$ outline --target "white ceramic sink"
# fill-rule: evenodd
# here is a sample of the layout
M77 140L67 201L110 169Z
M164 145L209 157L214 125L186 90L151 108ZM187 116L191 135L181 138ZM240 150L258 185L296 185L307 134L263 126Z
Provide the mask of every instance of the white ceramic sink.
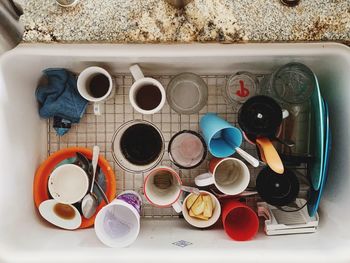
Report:
M232 45L210 44L166 45L22 45L0 57L0 162L1 166L0 195L0 262L55 262L59 263L68 262L150 262L154 263L187 262L221 262L350 262L350 142L349 138L350 118L350 48L339 44L323 43L313 44L254 44ZM318 76L322 93L329 104L333 137L333 143L328 182L320 210L320 226L317 233L285 236L264 236L262 229L254 240L246 242L236 242L229 239L222 229L198 230L192 228L182 219L143 219L139 238L131 247L120 249L105 248L97 239L93 230L65 231L50 226L41 220L34 207L32 195L33 177L38 166L47 157L47 121L39 119L34 92L43 69L50 67L63 67L79 72L89 65L95 64L107 66L112 73L126 73L130 64L140 63L147 74L171 74L189 71L200 74L229 74L237 70L247 70L255 72L271 72L275 67L292 61L296 61L307 64ZM192 244L182 248L173 244L181 239Z

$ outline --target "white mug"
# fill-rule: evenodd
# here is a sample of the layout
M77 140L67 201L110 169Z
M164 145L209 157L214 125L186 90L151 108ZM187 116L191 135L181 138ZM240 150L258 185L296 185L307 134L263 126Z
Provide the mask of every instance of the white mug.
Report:
M153 78L145 77L140 68L137 64L135 64L129 68L129 69L135 80L134 84L131 86L129 94L129 99L132 106L135 110L142 114L153 114L161 110L165 103L166 99L165 89L159 81ZM150 108L144 108L138 103L137 98L138 93L143 89L141 88L146 88L147 86L151 86L157 88L157 96L159 93L159 102L157 101L151 102L155 104ZM152 93L148 92L149 96ZM146 91L144 95L148 94ZM152 98L155 98L154 94ZM142 97L145 99L145 96Z
M146 177L144 183L144 194L148 201L153 205L157 207L173 207L176 212L179 213L182 211L182 205L179 199L181 195L182 191L182 182L180 177L176 171L169 167L162 166L152 169ZM160 187L161 184L165 185L167 187ZM170 182L169 180L170 175Z
M88 101L93 103L94 107L93 108L95 115L101 115L102 113L100 104L105 101L114 97L115 93L115 84L113 79L111 75L104 69L100 67L92 66L94 67L89 67L84 70L79 74L77 82L78 91L82 97ZM101 74L108 78L109 85L100 97L92 93L90 85L93 78ZM101 87L100 90L101 92Z
M229 195L237 195L243 192L247 188L250 181L250 173L248 168L241 160L231 157L226 158L222 159L213 158L210 162L209 167L209 172L200 175L195 178L195 184L200 187L206 186L214 184L222 193Z
M142 198L136 191L124 191L112 202L101 209L96 216L94 226L96 234L100 241L106 245L112 247L125 247L130 245L137 239L140 229L140 215L142 203Z

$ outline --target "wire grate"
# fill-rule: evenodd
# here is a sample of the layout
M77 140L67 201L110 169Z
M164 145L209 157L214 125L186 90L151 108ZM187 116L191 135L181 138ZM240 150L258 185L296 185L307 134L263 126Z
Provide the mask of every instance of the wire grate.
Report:
M65 135L61 137L57 136L52 126L52 120L48 120L48 155L64 148L76 146L92 148L96 144L100 147L101 153L111 165L115 172L117 177L117 194L125 190L133 190L138 192L143 195L143 183L145 174L135 174L128 172L122 170L114 161L111 150L112 140L114 132L124 123L131 120L138 119L150 121L162 131L165 141L165 153L161 165L169 166L178 171L185 185L194 185L194 178L198 175L207 171L207 164L211 157L209 153L207 159L200 166L190 170L180 169L173 165L169 158L167 151L168 143L171 137L178 132L185 129L190 130L199 131L199 121L202 116L208 112L214 112L231 123L237 126L237 113L238 105L228 105L222 93L226 81L229 76L223 75L209 75L201 76L208 86L208 103L199 113L190 115L181 115L172 110L167 103L160 112L152 115L143 115L135 111L129 102L129 90L133 82L132 75L115 75L117 90L114 98L102 104L103 114L95 117L91 103L88 106L86 112L81 121L78 125L73 125L70 131ZM142 213L142 217L161 218L166 218L179 217L171 208L156 208L150 205L144 197L144 203ZM254 156L257 156L255 146L243 141L242 148ZM165 88L173 76L168 75L152 76L161 82ZM260 169L248 165L251 173L251 185L254 186L256 177Z

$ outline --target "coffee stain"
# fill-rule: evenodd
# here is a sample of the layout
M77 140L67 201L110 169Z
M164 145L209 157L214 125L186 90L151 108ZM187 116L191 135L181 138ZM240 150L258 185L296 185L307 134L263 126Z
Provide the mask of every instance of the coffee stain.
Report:
M53 210L55 214L59 217L63 219L70 220L74 218L75 216L75 211L71 206L64 204L58 203L54 205Z

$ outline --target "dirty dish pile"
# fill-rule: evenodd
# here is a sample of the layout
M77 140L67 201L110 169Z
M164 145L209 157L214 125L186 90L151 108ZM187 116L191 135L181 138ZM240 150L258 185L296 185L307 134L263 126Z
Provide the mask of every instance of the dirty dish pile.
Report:
M92 158L92 152L90 149L78 147L71 147L56 152L48 157L39 167L35 175L33 188L34 200L35 205L38 209L41 216L50 223L58 227L71 230L90 227L94 224L95 217L97 213L106 203L105 197L109 201L115 197L116 191L116 178L114 173L107 161L100 155L98 165L98 173L93 187L93 191L97 197L97 207L95 212L88 218L84 217L82 211L82 200L88 192L91 185L92 168L90 167Z
M83 217L78 204L85 196L94 195L101 190L92 173L83 166L72 163L59 166L60 162L81 153L91 160L91 151L82 151L75 148L63 150L64 157L52 164L61 154L62 150L42 164L37 173L34 186L35 203L44 218L59 227L69 229L89 227L95 223L95 232L100 241L109 247L123 247L132 245L141 230L142 206L152 206L156 209L172 209L178 214L182 213L184 219L193 228L206 229L214 226L220 219L227 237L237 241L245 241L253 239L259 231L258 205L279 210L282 215L308 209L308 216L315 217L324 186L328 164L330 144L330 130L327 104L322 99L316 77L308 67L299 63L291 63L278 68L272 74L260 76L246 71L236 73L228 77L221 94L227 108L233 109L237 123L230 116L208 110L210 93L206 82L198 75L193 73L182 73L172 77L166 87L156 78L146 76L139 65L131 65L130 70L134 82L128 89L128 102L124 101L139 118L125 121L116 128L110 145L112 158L125 175L144 182L139 189L124 187L116 198L116 180L126 180L121 177L116 178L110 166L103 158L99 157L100 174L105 180L104 191L109 200L99 202L95 213L89 218ZM81 95L94 105L95 119L104 114L103 107L105 101L112 99L118 89L112 76L102 68L90 67L82 72L78 79L84 79L78 86ZM282 154L279 146L290 148L297 147L299 143L284 137L283 128L295 120L291 106L309 104L311 128L315 134L310 141L309 155L294 155L285 150ZM97 99L87 97L89 84L83 84L96 75L106 77L105 89ZM173 128L172 120L191 120L199 115L191 129ZM308 196L301 196L302 183L309 185ZM171 112L171 118L166 118L162 111L166 108ZM161 123L149 121L154 116L160 116ZM191 173L190 183L182 174ZM56 221L58 209L63 217ZM247 144L254 146L248 151L244 150ZM304 174L299 173L298 167L302 167ZM43 193L39 197L36 192Z

